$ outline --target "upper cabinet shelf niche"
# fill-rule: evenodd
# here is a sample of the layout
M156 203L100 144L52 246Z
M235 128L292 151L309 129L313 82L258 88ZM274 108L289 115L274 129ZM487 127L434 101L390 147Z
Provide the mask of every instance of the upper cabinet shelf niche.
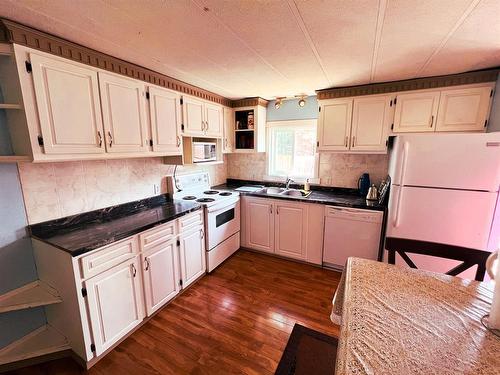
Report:
M234 140L234 152L246 153L259 152L265 152L266 142L265 138L266 134L266 107L258 104L254 106L240 107L234 108L234 120L233 124Z

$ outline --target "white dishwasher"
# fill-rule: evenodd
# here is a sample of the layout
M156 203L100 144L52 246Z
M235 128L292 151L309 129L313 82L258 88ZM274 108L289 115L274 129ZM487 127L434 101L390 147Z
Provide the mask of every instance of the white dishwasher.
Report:
M340 269L344 268L346 262L349 257L356 257L377 260L379 249L383 212L371 210L326 206L325 211L324 245L323 256L323 265Z

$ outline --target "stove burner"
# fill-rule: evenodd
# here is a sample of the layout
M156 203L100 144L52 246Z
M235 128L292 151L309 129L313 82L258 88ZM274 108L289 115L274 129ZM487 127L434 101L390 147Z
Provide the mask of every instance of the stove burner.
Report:
M207 190L209 191L204 191L203 194L210 195L220 194L219 193L219 191L215 190Z
M181 199L186 200L195 200L196 198L196 196L192 196L188 195L190 196L185 196Z
M233 194L230 192L222 192L218 195L223 196L229 196Z
M215 199L211 198L200 198L196 200L196 202L205 203L207 203L215 201Z

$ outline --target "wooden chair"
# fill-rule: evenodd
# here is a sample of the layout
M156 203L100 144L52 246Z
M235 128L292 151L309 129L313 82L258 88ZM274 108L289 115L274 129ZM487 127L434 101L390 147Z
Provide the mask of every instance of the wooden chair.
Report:
M438 243L391 237L387 237L385 247L388 251L388 264L395 264L395 256L397 252L405 262L412 268L418 269L413 262L408 256L408 253L428 255L453 260L461 261L463 262L447 272L446 275L456 276L460 273L476 265L477 265L475 280L479 281L483 281L486 269L486 261L490 253L486 251Z

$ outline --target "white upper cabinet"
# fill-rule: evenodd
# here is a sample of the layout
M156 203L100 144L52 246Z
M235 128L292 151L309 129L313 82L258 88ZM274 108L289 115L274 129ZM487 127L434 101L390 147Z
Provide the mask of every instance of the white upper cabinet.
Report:
M104 126L107 152L145 152L149 150L149 142L147 134L145 84L140 81L106 73L99 72L99 80L102 108Z
M233 152L234 148L234 110L228 107L224 107L223 112L224 127L223 128L223 153L229 153Z
M143 320L144 316L141 276L139 266L138 257L136 256L86 281L85 285L88 295L88 308L95 347L96 356L101 354L120 339Z
M149 86L149 104L151 127L153 146L153 151L157 152L168 153L174 155L182 154L181 125L182 121L181 106L180 101L182 96L177 92L156 87Z
M216 137L222 137L223 131L223 107L215 104L205 103L205 125L206 123L205 133L207 136Z
M33 74L33 81L37 104L40 125L44 143L44 151L48 154L92 154L105 152L99 93L98 76L95 70L59 60L35 54L30 54Z
M392 108L392 97L383 95L385 96L374 96L354 98L353 109L350 149L356 151L385 151L387 147L388 134L392 119L393 113Z
M411 132L433 132L435 129L440 95L440 91L429 91L425 92L415 92L397 95L393 131L394 133Z
M213 137L217 138L222 137L223 131L223 106L188 96L183 96L183 135L188 136L200 136Z
M353 99L349 98L350 99L335 99L322 101L320 104L320 113L318 125L318 137L319 141L318 146L318 150L323 151L344 151L349 149L349 145L351 126Z
M187 136L200 136L204 135L205 126L204 113L204 105L203 101L187 96L183 96L183 126L184 124L183 134Z
M478 87L474 88L470 88L451 90L445 90L441 92L438 115L437 118L436 131L479 131L485 128L490 106L490 97L492 94L492 87Z
M175 239L150 250L143 255L144 277L144 285L147 315L149 316L178 294L180 290L179 279L180 281L179 270L179 265L178 252Z

